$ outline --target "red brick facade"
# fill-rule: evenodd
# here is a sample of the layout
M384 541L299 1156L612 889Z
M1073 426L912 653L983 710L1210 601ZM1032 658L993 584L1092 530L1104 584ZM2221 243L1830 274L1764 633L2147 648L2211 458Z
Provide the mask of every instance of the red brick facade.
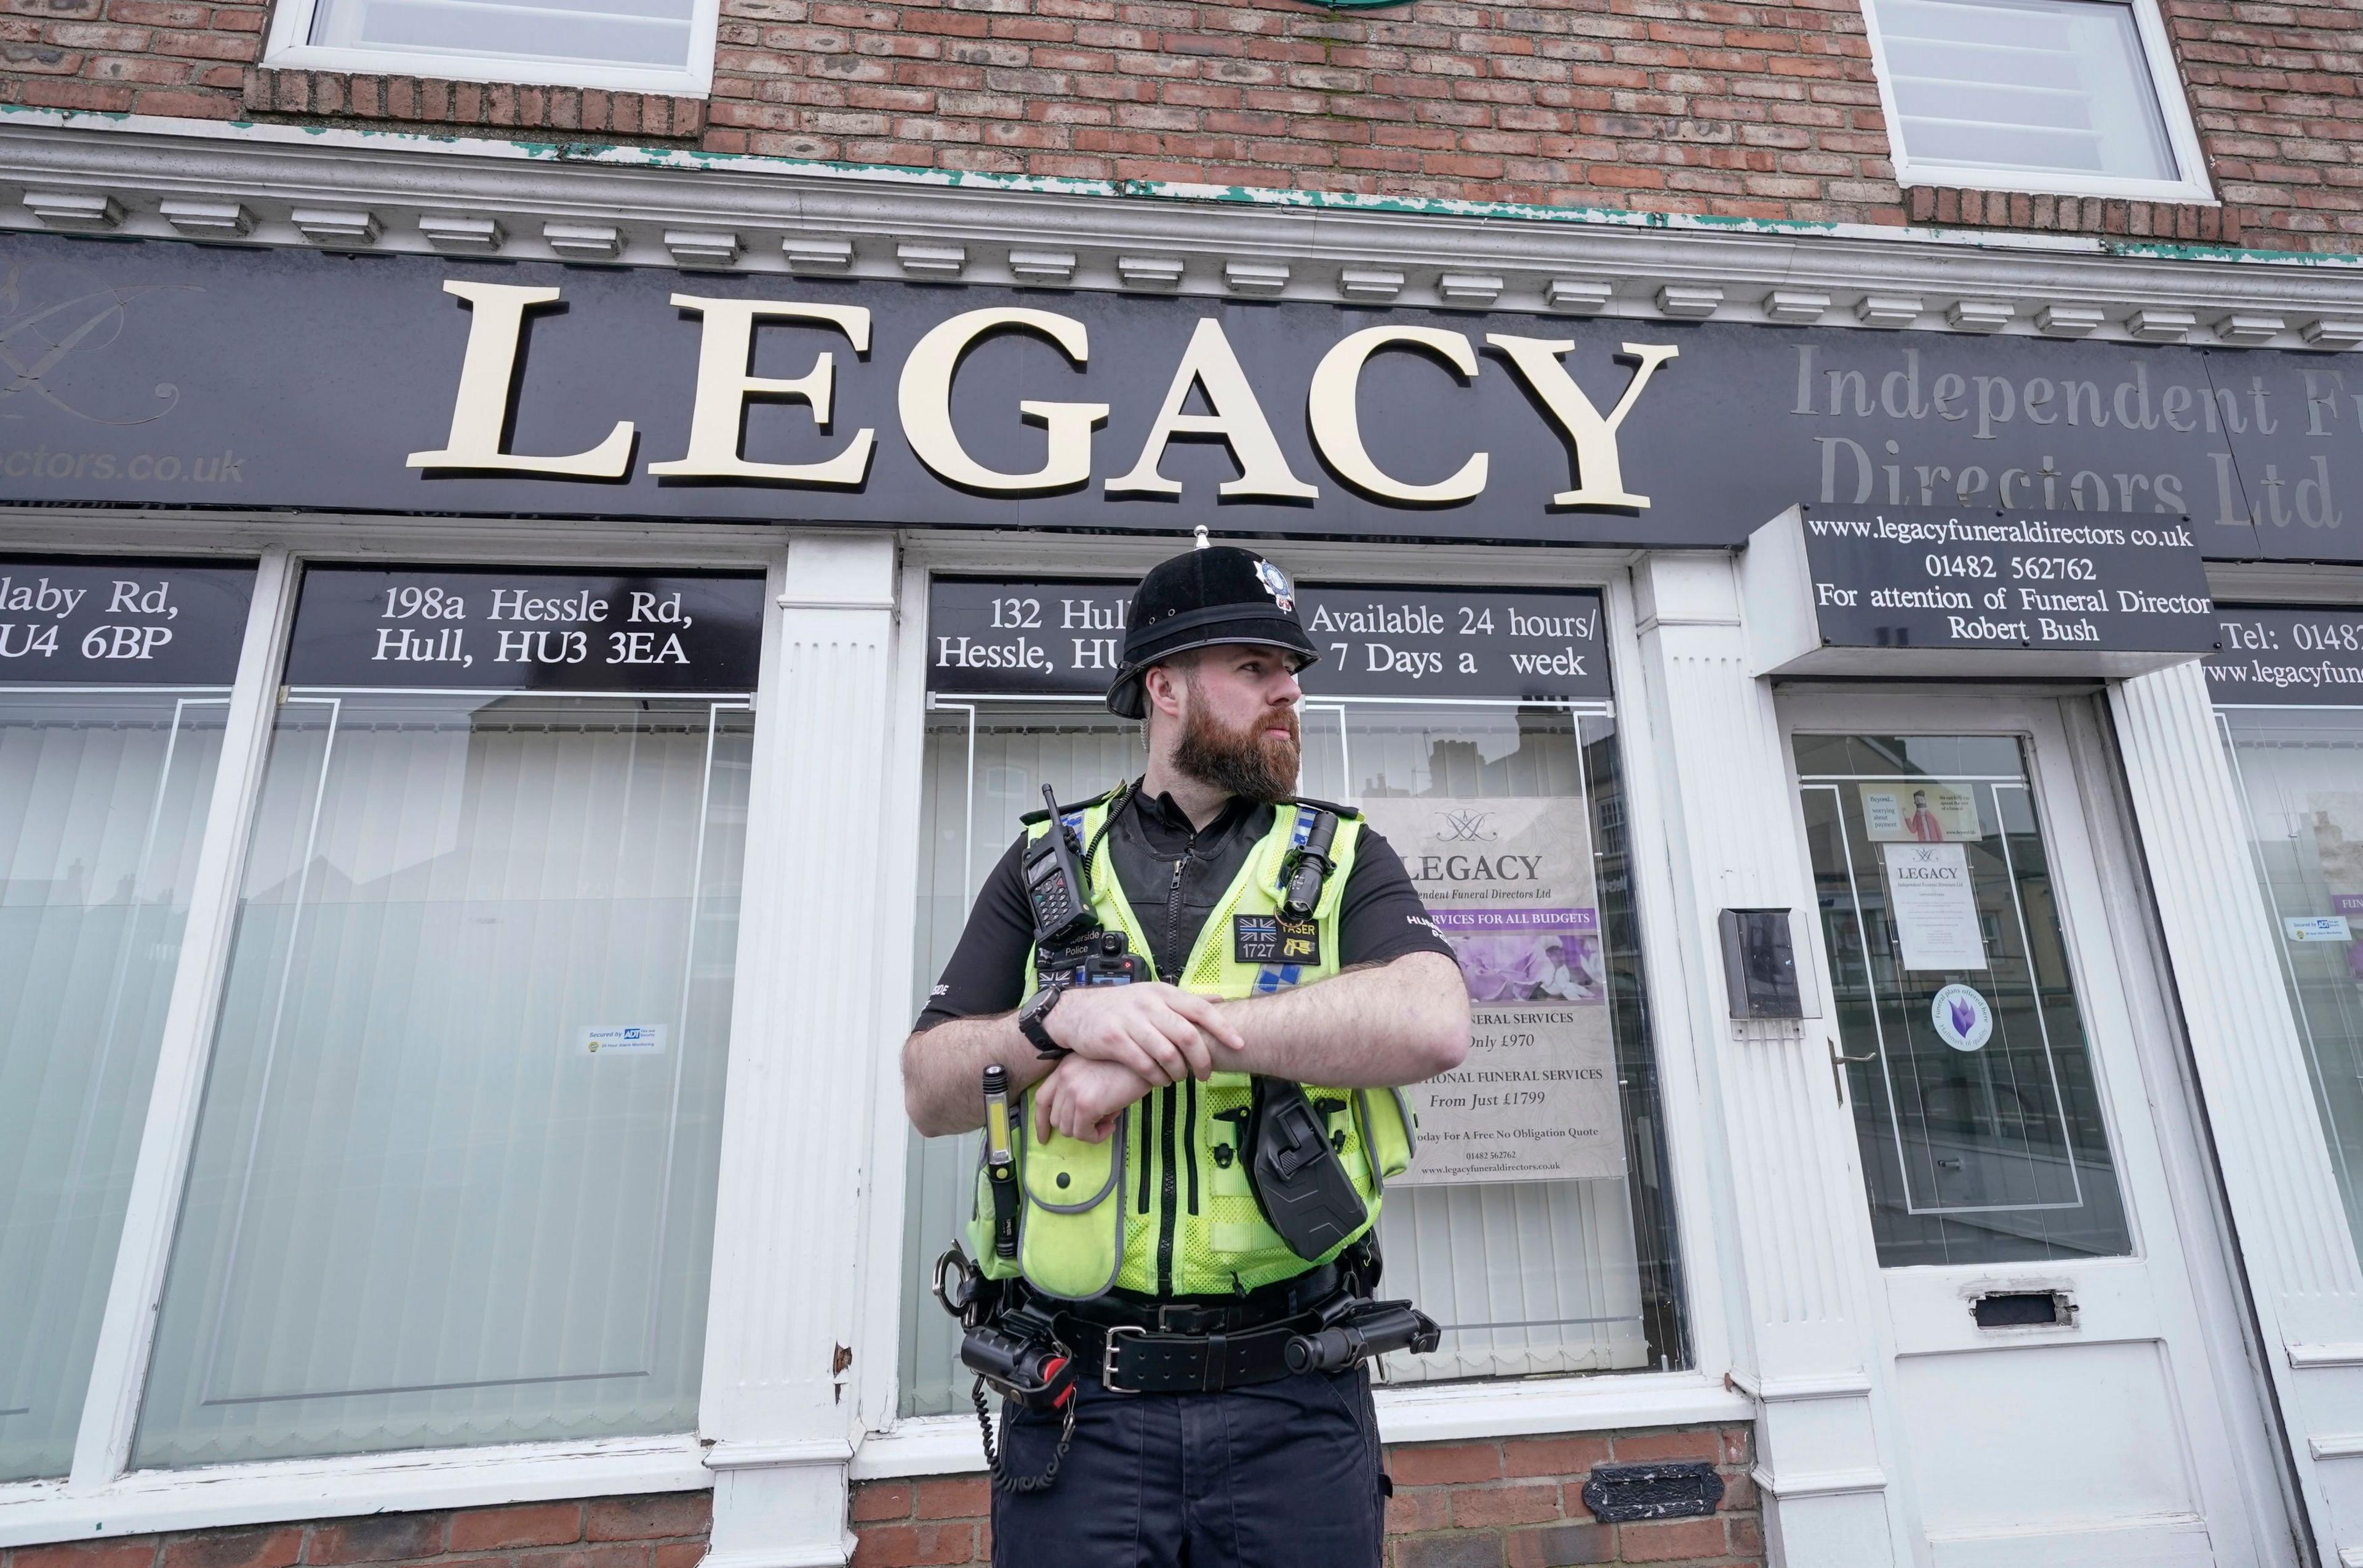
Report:
M1389 1510L1390 1568L1556 1568L1592 1563L1661 1563L1676 1568L1741 1568L1765 1560L1760 1511L1749 1472L1753 1459L1749 1428L1653 1429L1394 1448L1387 1462L1396 1491ZM852 1493L852 1523L860 1540L852 1568L931 1568L991 1561L988 1483L980 1476L862 1483ZM1595 1520L1581 1498L1584 1482L1594 1465L1672 1461L1713 1462L1725 1482L1721 1507L1714 1517L1613 1525Z
M345 1568L364 1563L373 1568L693 1568L704 1554L711 1517L711 1494L695 1491L460 1510L384 1514L308 1522L126 1537L0 1550L0 1568Z
M710 101L259 70L266 0L0 0L0 103L215 118L252 115L521 132L538 139L645 141L846 162L1117 180L1170 181L1781 219L2003 227L2277 247L2354 250L2363 237L2363 15L2353 5L2292 6L2252 0L2164 0L2224 208L1966 195L1895 185L1858 0L1553 0L1514 7L1426 0L1378 11L1337 13L1275 0L725 0Z

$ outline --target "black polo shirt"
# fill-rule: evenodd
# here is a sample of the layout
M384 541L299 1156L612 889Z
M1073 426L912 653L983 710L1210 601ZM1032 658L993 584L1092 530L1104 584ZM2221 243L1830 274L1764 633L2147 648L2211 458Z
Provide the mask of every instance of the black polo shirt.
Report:
M1204 829L1197 829L1168 794L1147 799L1135 791L1109 828L1106 847L1119 884L1141 927L1159 979L1178 975L1198 934L1255 848L1271 829L1276 807L1234 797ZM1026 840L1021 835L986 877L960 941L914 1028L922 1031L951 1018L1003 1014L1018 1006L1032 988L1032 917L1023 889L1021 861ZM1396 851L1365 826L1343 890L1338 922L1339 967L1382 963L1413 951L1453 952L1436 930Z

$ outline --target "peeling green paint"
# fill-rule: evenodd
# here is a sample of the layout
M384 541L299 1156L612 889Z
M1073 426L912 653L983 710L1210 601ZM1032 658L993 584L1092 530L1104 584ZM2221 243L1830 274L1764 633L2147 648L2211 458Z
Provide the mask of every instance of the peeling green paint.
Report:
M1984 249L2018 249L2031 236L2025 231L1880 228L1837 222L1668 213L1592 206L1572 206L1128 179L1099 180L906 167L587 141L538 141L365 128L233 120L216 123L223 129L264 139L294 133L307 137L347 136L364 145L397 147L473 147L489 156L663 170L775 174L1051 195L1613 228L1791 237L1912 235ZM2363 268L2363 255L2063 234L2058 254L2093 254L2127 259L2241 264L2343 271ZM146 135L149 125L129 113L64 111L0 104L0 128L11 122L72 128L100 126Z

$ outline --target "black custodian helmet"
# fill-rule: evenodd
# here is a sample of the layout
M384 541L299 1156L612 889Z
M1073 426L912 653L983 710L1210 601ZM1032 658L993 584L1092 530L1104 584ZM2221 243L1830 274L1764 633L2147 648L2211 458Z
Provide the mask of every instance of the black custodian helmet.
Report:
M1141 679L1148 667L1187 651L1219 645L1276 646L1294 655L1300 671L1320 658L1299 618L1293 585L1278 567L1247 549L1203 544L1159 564L1147 573L1130 603L1119 670L1107 693L1108 708L1123 717L1141 718L1148 710Z

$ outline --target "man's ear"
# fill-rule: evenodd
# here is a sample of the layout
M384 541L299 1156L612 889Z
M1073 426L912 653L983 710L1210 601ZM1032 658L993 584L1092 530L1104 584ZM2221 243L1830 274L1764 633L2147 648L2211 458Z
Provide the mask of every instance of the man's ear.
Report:
M1181 668L1171 661L1150 666L1142 675L1143 691L1151 712L1161 713L1170 717L1178 716L1182 701L1181 692L1183 683Z

